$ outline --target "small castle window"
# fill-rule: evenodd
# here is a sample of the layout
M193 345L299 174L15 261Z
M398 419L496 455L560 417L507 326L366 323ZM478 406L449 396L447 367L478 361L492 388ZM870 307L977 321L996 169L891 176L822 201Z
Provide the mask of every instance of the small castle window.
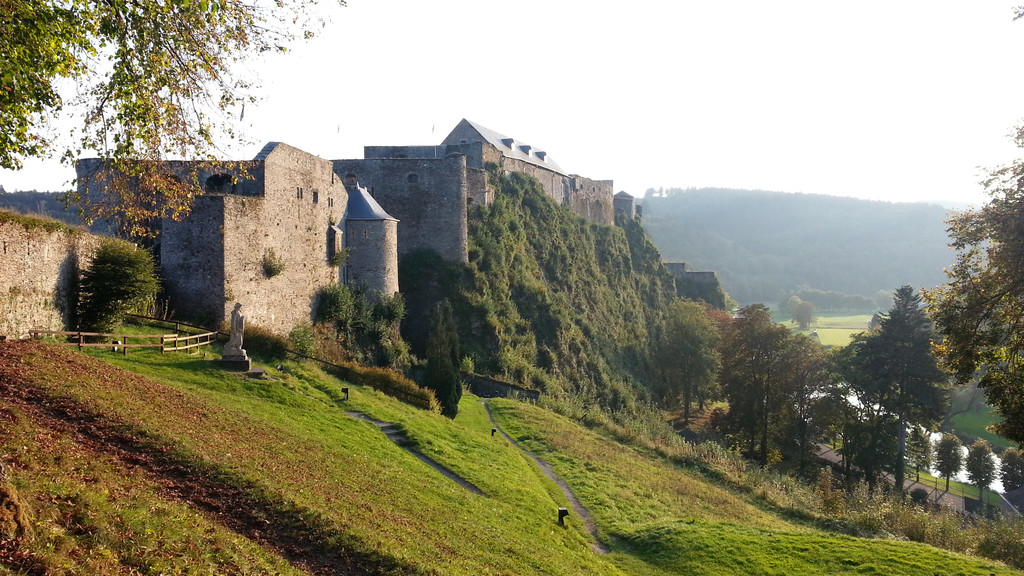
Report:
M333 207L334 205L334 199L329 197L328 200L328 207Z
M313 190L313 193L312 200L314 204L318 203L318 199L319 194L317 190Z
M413 184L418 183L418 175L416 174L409 174L407 177L407 182L411 184Z
M301 187L297 187L296 190L296 198L298 199L302 199L303 197L303 190Z

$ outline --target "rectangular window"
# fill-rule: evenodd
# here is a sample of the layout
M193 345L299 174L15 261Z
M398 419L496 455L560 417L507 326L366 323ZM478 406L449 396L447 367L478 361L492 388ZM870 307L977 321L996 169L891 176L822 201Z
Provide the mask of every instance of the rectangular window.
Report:
M318 191L316 190L313 191L312 200L314 204L318 203Z

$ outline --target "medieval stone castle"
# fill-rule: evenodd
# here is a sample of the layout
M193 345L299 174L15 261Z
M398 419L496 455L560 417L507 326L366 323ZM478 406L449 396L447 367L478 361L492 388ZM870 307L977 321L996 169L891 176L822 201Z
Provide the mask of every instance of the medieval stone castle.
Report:
M612 226L616 209L635 215L632 197L623 193L613 197L613 182L593 180L564 172L544 151L464 120L437 146L367 146L362 159L328 161L281 143L269 143L241 172L213 173L198 168L205 194L197 198L189 216L180 221L166 220L161 223L158 254L170 304L176 312L215 325L227 318L235 302L243 302L248 316L269 329L284 333L311 316L314 296L318 290L340 281L368 293L388 296L398 292L398 258L416 250L431 249L450 262L468 261L467 216L472 205L490 205L496 191L487 183L488 168L533 175L551 198L591 221ZM88 173L96 171L97 160L79 161L79 182L89 182ZM198 163L173 162L172 171L197 170Z

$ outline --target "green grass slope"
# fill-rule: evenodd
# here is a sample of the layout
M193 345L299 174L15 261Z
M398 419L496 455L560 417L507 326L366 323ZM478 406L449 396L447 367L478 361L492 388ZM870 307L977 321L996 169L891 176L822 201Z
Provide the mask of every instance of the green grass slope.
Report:
M491 424L479 399L466 395L456 421L410 407L373 391L350 386L350 400L342 401L341 383L311 366L287 363L283 373L269 367L271 379L255 380L219 371L202 357L141 352L122 357L96 350L97 358L39 342L0 342L0 456L33 527L21 541L0 539L0 574L777 574L1020 574L992 562L952 554L912 543L852 538L818 531L783 503L767 504L755 493L738 489L729 477L714 478L694 460L664 457L656 448L633 448L534 406L503 400L490 401L495 419L523 446L547 460L591 511L611 554L595 554L580 519L572 516L565 530L556 524L556 508L568 505L563 495L531 459L499 435L491 436ZM348 416L353 410L399 426L409 445L481 488L483 496L471 493L386 438L374 424Z

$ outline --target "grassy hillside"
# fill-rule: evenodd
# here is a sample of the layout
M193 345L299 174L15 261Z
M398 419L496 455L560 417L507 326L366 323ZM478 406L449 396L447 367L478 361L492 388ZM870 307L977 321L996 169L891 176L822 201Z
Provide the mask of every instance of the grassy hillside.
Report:
M495 419L515 440L550 463L592 513L609 554L596 554L579 517L571 516L566 529L557 526L555 510L567 504L564 496L529 457L492 430L485 409L475 397L465 396L456 421L404 405L375 392L350 385L350 400L344 402L340 382L312 367L288 362L261 381L219 371L204 357L140 352L125 357L97 351L102 360L56 346L30 342L0 342L0 457L31 523L31 537L0 541L0 574L650 574L1020 574L992 562L960 556L915 543L854 538L821 531L786 488L744 489L728 458L715 448L618 442L607 428L588 429L540 408L507 400L490 401ZM407 444L481 489L483 496L465 489L386 438L374 424L347 414L356 411L397 426Z

